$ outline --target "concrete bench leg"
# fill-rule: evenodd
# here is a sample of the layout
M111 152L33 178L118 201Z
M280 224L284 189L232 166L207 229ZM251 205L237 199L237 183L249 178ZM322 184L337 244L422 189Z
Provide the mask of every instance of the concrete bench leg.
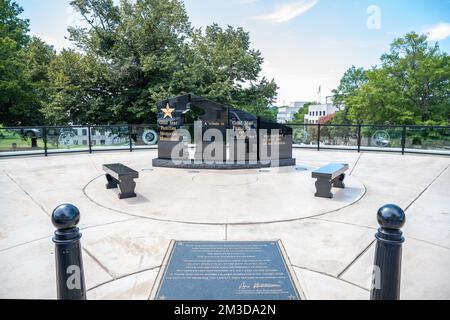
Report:
M109 189L117 188L119 181L114 178L109 174L107 174L105 175L108 183L106 184L106 188Z
M119 186L120 191L121 191L118 195L119 199L131 198L136 196L135 190L136 184L132 178L125 178L120 181Z
M333 198L333 194L331 192L332 184L330 180L329 179L317 178L316 183L315 181L316 191L315 196L318 197L329 198Z
M345 173L342 174L334 179L332 182L333 183L333 187L340 188L345 188L345 185L343 181L344 181L345 177Z

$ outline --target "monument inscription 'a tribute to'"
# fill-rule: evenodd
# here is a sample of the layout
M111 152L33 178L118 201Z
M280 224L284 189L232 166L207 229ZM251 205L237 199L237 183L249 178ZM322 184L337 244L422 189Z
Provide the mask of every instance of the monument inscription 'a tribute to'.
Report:
M301 298L298 289L286 263L281 246L277 241L192 241L175 241L172 248L166 266L160 270L160 280L154 290L153 298L159 300L181 300L185 299L196 300L297 300Z

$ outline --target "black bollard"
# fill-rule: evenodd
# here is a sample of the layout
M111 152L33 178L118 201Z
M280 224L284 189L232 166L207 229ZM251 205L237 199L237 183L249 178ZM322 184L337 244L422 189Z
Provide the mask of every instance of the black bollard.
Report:
M374 263L374 270L372 286L370 297L371 300L399 300L400 296L401 269L402 251L402 244L404 240L401 229L405 222L405 212L399 207L392 204L388 204L379 209L377 215L377 219L380 226L376 234L376 245Z
M81 234L77 225L80 219L80 212L76 207L70 204L64 204L56 207L52 214L52 223L57 229L54 234L53 241L55 245L56 277L57 285L57 296L59 300L86 300L86 292L82 258L81 244L80 243Z

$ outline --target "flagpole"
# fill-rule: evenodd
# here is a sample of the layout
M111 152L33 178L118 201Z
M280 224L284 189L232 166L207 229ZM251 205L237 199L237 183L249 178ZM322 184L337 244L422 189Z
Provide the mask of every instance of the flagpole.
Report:
M321 86L320 84L318 92L319 96L319 104L321 104Z

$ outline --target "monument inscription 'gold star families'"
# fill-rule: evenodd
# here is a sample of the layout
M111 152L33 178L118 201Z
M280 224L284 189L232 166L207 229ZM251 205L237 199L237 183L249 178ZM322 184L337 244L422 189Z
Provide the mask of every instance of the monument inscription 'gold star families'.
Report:
M164 114L164 118L172 118L172 114L175 110L174 108L170 108L170 105L167 103L165 108L161 108L161 110Z

